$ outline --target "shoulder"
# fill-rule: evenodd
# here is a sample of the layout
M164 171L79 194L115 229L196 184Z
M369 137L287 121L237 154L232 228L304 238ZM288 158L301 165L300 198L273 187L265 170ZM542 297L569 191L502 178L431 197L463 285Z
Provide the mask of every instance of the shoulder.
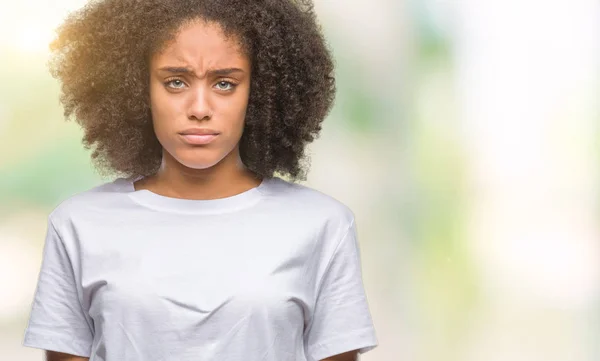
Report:
M111 181L105 182L83 191L74 194L60 202L51 212L49 216L49 220L56 224L66 222L75 215L81 214L92 211L96 211L107 207L114 206L122 194L129 191L132 184L131 179L125 178L118 178Z
M310 186L298 183L291 182L280 178L273 178L267 190L267 195L276 199L283 209L285 207L285 212L304 218L316 218L329 225L341 228L347 228L351 226L354 221L355 216L352 210L346 204L330 195Z

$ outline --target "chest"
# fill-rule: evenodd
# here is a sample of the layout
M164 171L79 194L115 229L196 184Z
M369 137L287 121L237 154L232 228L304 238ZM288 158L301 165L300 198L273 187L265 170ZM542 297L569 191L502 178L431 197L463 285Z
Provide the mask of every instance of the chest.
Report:
M315 245L315 232L241 222L230 223L188 222L171 220L171 222L128 222L128 226L107 223L97 232L80 232L82 252L82 288L84 303L91 317L100 322L106 322L109 316L122 322L153 325L159 322L163 331L167 320L177 320L178 329L182 329L182 323L197 323L208 317L224 317L235 321L253 314L283 322L296 318L300 323L308 317L313 299L312 257Z

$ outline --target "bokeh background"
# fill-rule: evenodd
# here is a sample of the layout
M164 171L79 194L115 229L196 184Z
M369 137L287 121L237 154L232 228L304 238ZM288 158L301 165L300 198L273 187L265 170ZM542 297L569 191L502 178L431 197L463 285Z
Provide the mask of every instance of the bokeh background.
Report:
M357 218L365 285L381 345L361 358L367 361L590 361L600 359L600 162L600 3L595 0L459 0L316 0L316 7L336 58L339 90L336 105L326 122L321 136L310 148L312 166L306 184L334 196L352 208ZM39 270L47 215L65 198L112 179L101 179L90 166L89 155L80 144L81 132L74 123L64 121L58 99L58 85L46 70L47 46L61 20L85 1L2 0L0 19L0 351L4 360L42 361L42 351L21 346Z

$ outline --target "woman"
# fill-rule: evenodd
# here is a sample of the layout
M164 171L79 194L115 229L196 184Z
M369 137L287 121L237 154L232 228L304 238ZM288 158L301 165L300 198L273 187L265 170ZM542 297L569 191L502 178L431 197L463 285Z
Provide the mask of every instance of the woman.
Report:
M68 198L50 213L41 269L23 345L46 350L48 360L157 361L211 360L220 361L349 361L378 345L362 283L356 227L351 209L331 197L292 181L304 177L304 147L316 137L331 106L335 91L332 60L317 23L310 0L106 0L92 2L66 19L52 45L51 71L62 83L62 100L66 116L75 118L85 132L83 141L101 172L119 175L115 180ZM274 175L290 176L289 181Z

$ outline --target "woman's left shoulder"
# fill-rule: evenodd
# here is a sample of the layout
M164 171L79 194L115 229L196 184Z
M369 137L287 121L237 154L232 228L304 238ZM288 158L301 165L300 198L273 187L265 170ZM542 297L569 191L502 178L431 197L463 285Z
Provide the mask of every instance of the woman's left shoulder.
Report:
M278 195L283 199L288 206L296 208L304 213L308 212L322 219L349 224L353 222L354 218L354 214L350 207L342 201L327 193L311 186L279 179L276 186Z

